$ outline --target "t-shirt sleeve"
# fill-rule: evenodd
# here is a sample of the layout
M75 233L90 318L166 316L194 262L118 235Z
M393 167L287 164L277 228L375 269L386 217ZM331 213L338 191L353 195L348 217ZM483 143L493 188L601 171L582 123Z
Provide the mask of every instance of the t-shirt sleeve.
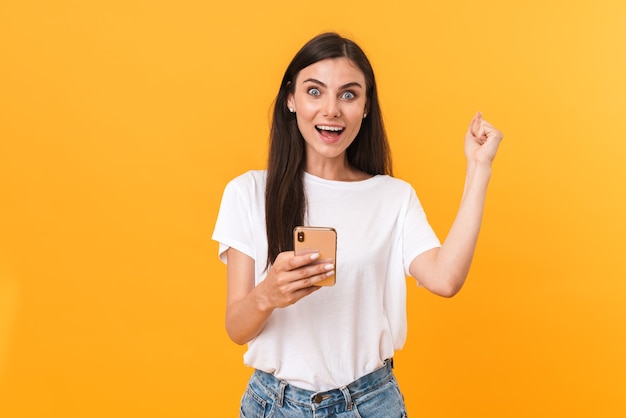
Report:
M409 197L403 231L403 255L405 274L410 277L409 267L415 257L424 252L441 246L440 242L434 231L427 220L426 214L414 190L411 187L411 192Z
M218 215L212 237L213 240L219 242L218 256L222 262L227 263L226 254L226 250L231 247L253 258L254 258L253 241L253 231L251 225L249 210L251 202L250 197L240 183L240 179L236 179L227 184L222 197Z

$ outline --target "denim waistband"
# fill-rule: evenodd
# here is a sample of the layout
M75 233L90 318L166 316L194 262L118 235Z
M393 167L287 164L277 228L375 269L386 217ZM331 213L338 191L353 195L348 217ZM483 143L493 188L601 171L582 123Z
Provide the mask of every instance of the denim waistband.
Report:
M268 373L256 369L249 383L253 384L258 383L266 392L271 398L276 399L279 407L282 407L283 403L287 401L304 406L309 406L315 409L320 409L340 403L345 403L348 410L352 408L352 401L386 384L393 379L393 359L390 358L384 362L383 366L376 370L343 387L335 389L319 392L310 391L291 385L286 382L279 379Z

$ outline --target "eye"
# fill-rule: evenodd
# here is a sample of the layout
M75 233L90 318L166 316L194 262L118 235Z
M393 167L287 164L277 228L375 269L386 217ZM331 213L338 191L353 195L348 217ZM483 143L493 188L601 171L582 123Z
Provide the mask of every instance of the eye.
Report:
M320 96L321 94L321 92L316 88L310 88L307 93L313 96Z
M349 91L345 91L341 96L342 99L350 100L356 98L356 96L353 92Z

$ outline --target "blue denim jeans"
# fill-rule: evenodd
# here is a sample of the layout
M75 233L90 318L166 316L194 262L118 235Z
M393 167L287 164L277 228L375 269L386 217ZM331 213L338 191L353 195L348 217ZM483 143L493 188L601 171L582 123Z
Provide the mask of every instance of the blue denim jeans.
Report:
M241 401L240 418L304 418L405 418L407 414L403 398L392 370L392 360L387 360L384 366L344 387L322 392L315 392L302 389L288 384L267 373L256 370L250 380Z

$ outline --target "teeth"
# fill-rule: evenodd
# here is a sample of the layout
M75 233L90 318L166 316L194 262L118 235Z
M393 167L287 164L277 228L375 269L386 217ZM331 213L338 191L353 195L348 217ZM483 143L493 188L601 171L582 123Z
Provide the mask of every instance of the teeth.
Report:
M317 128L321 130L332 131L336 132L341 131L344 129L341 127L326 126L322 125L318 125Z

